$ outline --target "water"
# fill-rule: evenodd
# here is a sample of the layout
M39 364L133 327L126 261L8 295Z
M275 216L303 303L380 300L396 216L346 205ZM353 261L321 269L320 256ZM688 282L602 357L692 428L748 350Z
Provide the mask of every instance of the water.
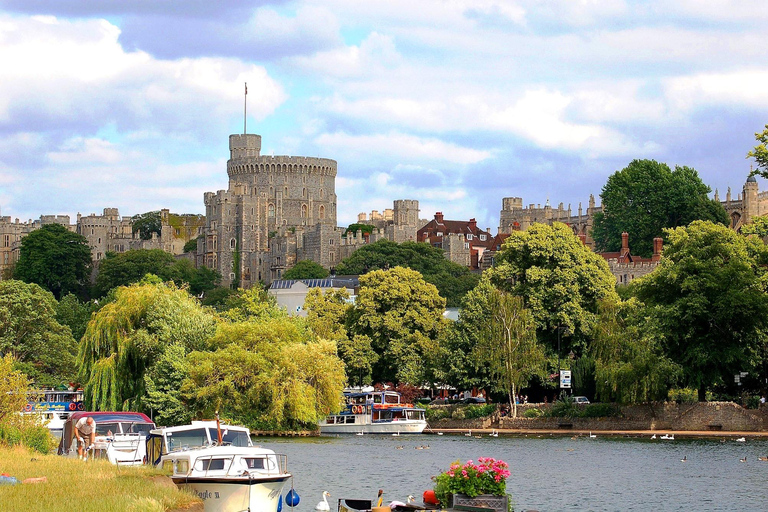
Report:
M482 437L418 435L414 436L351 435L342 437L298 438L256 438L253 442L287 455L301 501L295 512L313 512L325 489L331 493L331 510L335 512L338 498L375 499L378 489L384 489L384 504L394 500L405 501L410 493L421 503L422 491L432 488L431 477L448 468L451 462L473 460L485 456L503 460L509 464L512 475L506 483L517 511L532 509L543 511L573 510L586 511L728 511L732 510L755 511L768 509L768 462L759 462L756 457L768 455L768 440L749 440L745 443L718 440L678 440L670 441L605 437L572 439L568 437ZM418 450L413 447L426 445L431 448ZM746 455L747 463L738 461Z

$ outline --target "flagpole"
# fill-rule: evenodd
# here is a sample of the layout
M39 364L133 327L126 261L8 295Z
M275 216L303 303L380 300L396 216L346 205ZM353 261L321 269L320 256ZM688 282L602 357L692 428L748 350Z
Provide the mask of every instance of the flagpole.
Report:
M247 81L245 84L244 105L244 136L247 132Z

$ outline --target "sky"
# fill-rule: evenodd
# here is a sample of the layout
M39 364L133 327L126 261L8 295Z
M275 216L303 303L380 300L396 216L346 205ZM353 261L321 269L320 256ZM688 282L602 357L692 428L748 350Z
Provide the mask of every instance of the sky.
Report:
M694 167L712 190L740 192L751 167L746 154L756 143L754 135L768 123L768 67L764 36L768 20L768 3L763 0L519 0L338 0L312 1L250 0L120 1L0 0L0 215L23 221L49 214L101 213L104 207L117 207L124 216L165 208L177 213L204 213L203 192L227 189L228 135L244 131L244 82L248 83L246 131L262 135L262 154L324 157L337 160L338 225L355 223L358 213L391 208L395 199L418 199L422 218L432 218L437 210L453 221L473 218L496 233L502 197L523 197L523 203L586 205L591 193L597 198L608 177L636 158Z

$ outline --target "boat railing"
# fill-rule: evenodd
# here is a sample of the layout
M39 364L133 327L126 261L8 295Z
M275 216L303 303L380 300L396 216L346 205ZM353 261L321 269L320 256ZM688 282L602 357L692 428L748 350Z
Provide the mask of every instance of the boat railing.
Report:
M261 453L255 454L228 452L221 452L213 454L203 455L195 457L194 464L190 469L190 474L200 472L206 477L211 476L232 476L266 477L283 475L288 473L287 455L279 454L267 454ZM221 461L221 466L213 463Z

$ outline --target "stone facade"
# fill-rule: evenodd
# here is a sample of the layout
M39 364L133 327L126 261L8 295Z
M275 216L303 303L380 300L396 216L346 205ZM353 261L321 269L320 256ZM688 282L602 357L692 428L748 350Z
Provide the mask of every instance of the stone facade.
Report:
M594 243L591 237L591 232L594 213L601 211L602 207L595 206L594 196L590 195L588 208L584 211L580 202L576 214L572 212L570 203L565 209L563 202L559 203L558 208L552 208L548 199L544 206L531 204L527 207L523 207L523 200L519 197L508 197L502 199L502 207L500 214L499 234L509 234L515 231L526 230L534 223L551 224L555 222L561 222L570 226L576 235L585 235L585 242L590 248L594 248Z
M478 228L476 220L473 218L468 221L445 220L442 212L436 212L434 218L418 230L418 240L442 249L445 253L447 259L451 261L475 270L480 270L484 252L493 248L494 238L489 229L485 230Z

